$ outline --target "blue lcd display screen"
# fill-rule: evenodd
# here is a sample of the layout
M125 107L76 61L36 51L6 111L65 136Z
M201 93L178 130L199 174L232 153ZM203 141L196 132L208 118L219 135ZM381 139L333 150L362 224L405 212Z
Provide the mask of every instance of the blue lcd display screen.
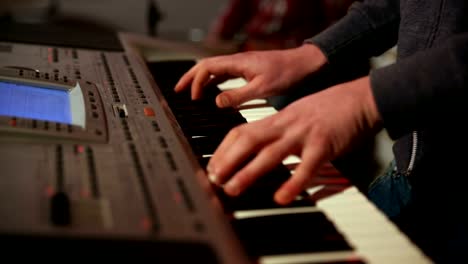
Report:
M64 90L50 89L46 88L0 81L0 115L24 118L63 123L68 124L72 124L72 117L69 92Z

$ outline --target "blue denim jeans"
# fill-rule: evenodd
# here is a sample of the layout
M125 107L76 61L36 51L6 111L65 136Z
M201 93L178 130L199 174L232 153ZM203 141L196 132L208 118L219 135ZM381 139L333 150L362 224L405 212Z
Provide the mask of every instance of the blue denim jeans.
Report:
M398 216L403 208L408 205L411 199L411 186L406 176L397 172L395 162L392 161L384 173L376 178L369 186L368 193L368 198L384 213L391 219L393 219Z
M424 199L419 198L418 203L412 193L412 187L407 176L397 173L394 160L392 161L384 173L376 178L369 186L368 193L368 198L385 214L411 236L422 249L437 263L468 263L468 256L466 253L468 249L468 217L465 208L458 208L454 209L437 203L430 202L426 204ZM404 207L408 210L403 211Z

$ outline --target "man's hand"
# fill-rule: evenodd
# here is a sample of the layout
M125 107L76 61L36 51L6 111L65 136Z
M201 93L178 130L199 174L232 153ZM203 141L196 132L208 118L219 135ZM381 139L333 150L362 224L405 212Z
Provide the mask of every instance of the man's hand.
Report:
M192 99L198 99L202 96L204 87L209 83L215 82L220 83L230 78L243 77L248 81L248 84L240 88L222 92L216 99L216 104L220 107L234 107L252 99L263 98L281 93L310 74L316 71L326 63L326 59L322 52L315 46L310 44L305 44L301 47L287 50L263 51L257 51L241 53L232 55L220 56L202 59L179 80L175 87L176 92L191 88Z
M335 86L296 101L278 113L265 119L239 126L229 132L212 157L207 168L210 180L219 185L223 185L227 194L237 196L257 179L282 162L288 155L292 154L300 156L302 161L290 179L282 185L275 195L275 201L281 204L286 204L290 202L304 189L323 163L334 159L348 150L366 136L375 134L381 127L381 121L374 100L370 86L369 76L357 80ZM252 160L248 160L253 154L257 154Z

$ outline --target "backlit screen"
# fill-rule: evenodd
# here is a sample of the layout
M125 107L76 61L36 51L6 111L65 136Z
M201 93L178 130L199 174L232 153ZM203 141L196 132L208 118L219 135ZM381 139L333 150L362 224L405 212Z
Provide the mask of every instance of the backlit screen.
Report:
M5 82L0 81L0 115L34 119L68 124L72 124L72 115L70 99L70 93L64 90L50 89L20 84Z

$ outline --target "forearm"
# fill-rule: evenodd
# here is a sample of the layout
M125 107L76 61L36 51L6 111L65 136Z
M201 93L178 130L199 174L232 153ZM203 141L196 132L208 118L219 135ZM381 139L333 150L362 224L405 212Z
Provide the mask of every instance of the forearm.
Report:
M390 66L374 70L370 75L374 95L385 126L392 138L396 138L419 128L436 124L442 125L453 118L458 118L467 111L463 108L467 101L468 77L468 33L464 33L450 39L442 46L430 49L416 54Z
M285 55L289 57L289 59L291 68L294 68L295 70L302 71L302 76L306 77L306 76L314 73L328 63L328 61L325 55L320 48L313 44L306 43L297 48L291 49L288 52L291 54Z

